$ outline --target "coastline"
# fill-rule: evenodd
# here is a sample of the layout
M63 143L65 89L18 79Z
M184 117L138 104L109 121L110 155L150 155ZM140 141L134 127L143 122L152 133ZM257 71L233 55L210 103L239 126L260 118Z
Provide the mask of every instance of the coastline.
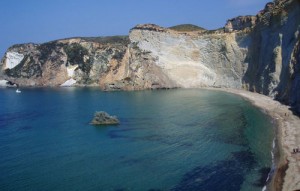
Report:
M261 109L271 117L272 117L274 124L276 127L275 133L276 135L275 140L276 144L275 157L275 170L271 178L271 180L267 186L267 190L286 191L300 190L300 153L294 154L293 149L300 146L300 129L298 128L300 123L300 119L298 116L294 115L289 106L281 104L280 102L276 101L269 97L264 95L243 90L232 89L222 88L203 88L213 90L222 91L235 94L240 96L248 100L255 106Z

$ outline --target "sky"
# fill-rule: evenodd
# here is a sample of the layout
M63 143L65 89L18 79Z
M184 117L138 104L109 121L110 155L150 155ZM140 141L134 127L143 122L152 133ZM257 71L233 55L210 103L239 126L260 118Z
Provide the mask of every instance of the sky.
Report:
M0 57L1 59L7 49L14 44L29 43L41 43L53 40L71 37L88 37L101 36L128 35L129 30L138 24L153 23L164 27L168 27L180 24L194 24L207 29L216 29L224 26L227 20L234 17L242 15L254 15L264 8L265 4L271 0L0 0Z

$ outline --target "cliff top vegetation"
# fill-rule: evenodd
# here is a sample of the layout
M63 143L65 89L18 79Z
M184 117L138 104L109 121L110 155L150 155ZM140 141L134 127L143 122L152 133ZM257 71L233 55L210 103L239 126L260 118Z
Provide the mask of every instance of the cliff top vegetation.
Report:
M178 25L170 27L169 28L169 29L181 32L187 32L196 31L200 31L207 30L203 28L192 24L180 24L182 25Z

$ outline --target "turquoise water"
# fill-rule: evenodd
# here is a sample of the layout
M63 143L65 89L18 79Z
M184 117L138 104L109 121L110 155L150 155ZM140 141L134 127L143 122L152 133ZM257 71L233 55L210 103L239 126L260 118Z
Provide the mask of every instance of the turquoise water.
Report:
M271 166L271 154L273 134L273 128L269 118L259 110L243 99L227 93L205 90L173 90L129 92L102 92L98 89L84 88L60 88L56 89L23 89L21 94L16 94L14 89L0 89L0 184L1 190L175 190L231 190L261 190L264 185ZM103 111L119 117L121 124L117 126L96 127L89 125L95 111Z

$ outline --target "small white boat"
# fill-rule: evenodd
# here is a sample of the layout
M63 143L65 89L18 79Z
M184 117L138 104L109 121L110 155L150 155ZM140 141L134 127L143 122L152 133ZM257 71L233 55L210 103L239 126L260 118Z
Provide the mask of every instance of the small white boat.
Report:
M17 88L16 93L20 93L22 92L18 89Z

